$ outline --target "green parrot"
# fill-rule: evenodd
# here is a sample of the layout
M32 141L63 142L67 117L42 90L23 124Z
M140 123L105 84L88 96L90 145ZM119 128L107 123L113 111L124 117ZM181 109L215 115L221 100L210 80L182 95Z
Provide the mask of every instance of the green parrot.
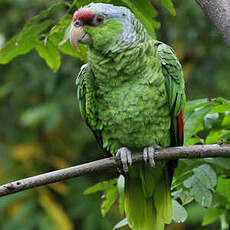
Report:
M183 145L183 106L185 102L184 81L181 66L172 48L165 44L154 39L149 34L142 24L129 9L109 4L97 3L92 3L81 8L74 13L72 25L70 31L70 41L77 50L79 42L89 46L88 55L88 63L82 67L77 78L79 106L82 117L94 134L99 144L105 152L121 158L125 180L125 211L130 228L134 230L163 230L165 224L170 224L172 217L172 205L170 193L170 188L174 169L178 163L174 161L159 162L155 167L154 154L156 148ZM143 151L144 162L132 165L132 152L138 152Z

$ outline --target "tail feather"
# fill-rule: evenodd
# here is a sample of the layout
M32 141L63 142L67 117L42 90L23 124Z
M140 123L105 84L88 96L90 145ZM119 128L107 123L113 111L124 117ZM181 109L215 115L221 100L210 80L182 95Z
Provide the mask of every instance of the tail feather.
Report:
M132 230L164 230L164 224L171 222L172 216L172 205L169 187L167 179L163 176L162 171L165 171L160 166L161 170L157 169L150 169L147 167L143 167L147 170L141 170L140 176L135 178L128 176L126 177L125 192L125 210L128 221L130 226ZM161 172L161 176L156 172ZM155 175L156 179L155 177L151 175Z
M153 198L148 198L146 199L143 194L141 183L140 179L136 179L129 177L126 180L125 204L125 209L126 215L128 219L129 224L132 229L133 230L150 230L155 229L159 230L156 228L157 224L156 216L156 212L155 208L153 204ZM160 230L164 228L159 229Z
M170 224L172 219L172 205L171 196L169 188L170 187L165 184L165 181L162 181L162 185L161 183L156 189L154 195L154 203L156 207L158 217L162 219L162 221L166 224Z

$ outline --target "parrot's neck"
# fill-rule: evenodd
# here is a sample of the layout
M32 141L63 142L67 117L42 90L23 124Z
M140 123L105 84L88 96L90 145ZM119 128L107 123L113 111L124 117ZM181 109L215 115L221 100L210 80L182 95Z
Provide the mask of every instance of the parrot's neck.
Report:
M101 90L105 90L111 88L118 87L125 82L132 82L141 75L145 75L147 71L146 66L150 63L158 63L154 62L154 58L158 58L156 46L154 44L155 41L152 39L146 39L145 41L140 43L133 48L129 48L122 52L110 52L105 55L101 53L94 49L89 49L88 58L89 63L93 71L95 78L96 83Z
M149 40L152 40L152 38L148 33L141 22L131 15L132 19L133 20L127 20L123 21L123 29L121 33L119 34L118 38L115 43L114 43L110 49L111 52L113 53L117 53L124 52L131 49L136 48L142 43L144 43Z

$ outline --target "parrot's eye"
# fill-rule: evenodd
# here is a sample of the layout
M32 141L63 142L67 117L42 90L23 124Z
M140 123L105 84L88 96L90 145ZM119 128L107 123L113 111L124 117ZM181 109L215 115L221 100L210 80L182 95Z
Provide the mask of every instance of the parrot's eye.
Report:
M104 21L105 17L102 15L97 15L95 18L95 24L102 24Z
M83 26L83 22L79 20L76 20L74 23L75 26L78 27Z

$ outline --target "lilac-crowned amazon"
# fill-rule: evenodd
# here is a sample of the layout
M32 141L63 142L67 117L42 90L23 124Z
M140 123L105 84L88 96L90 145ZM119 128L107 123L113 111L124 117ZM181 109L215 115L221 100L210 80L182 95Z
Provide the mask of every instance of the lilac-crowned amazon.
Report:
M154 39L149 34L142 24L129 9L108 4L92 3L81 8L74 13L72 25L70 32L70 42L77 48L79 42L89 45L88 56L88 63L82 67L77 79L78 93L81 115L94 134L99 144L107 153L120 156L122 161L125 174L125 211L129 225L134 230L164 230L164 224L170 224L172 217L172 205L170 193L170 186L176 161L160 161L155 167L154 152L156 148L160 147L178 146L183 144L183 106L185 102L184 81L181 66L173 50L167 45ZM143 151L144 162L132 166L131 153Z

